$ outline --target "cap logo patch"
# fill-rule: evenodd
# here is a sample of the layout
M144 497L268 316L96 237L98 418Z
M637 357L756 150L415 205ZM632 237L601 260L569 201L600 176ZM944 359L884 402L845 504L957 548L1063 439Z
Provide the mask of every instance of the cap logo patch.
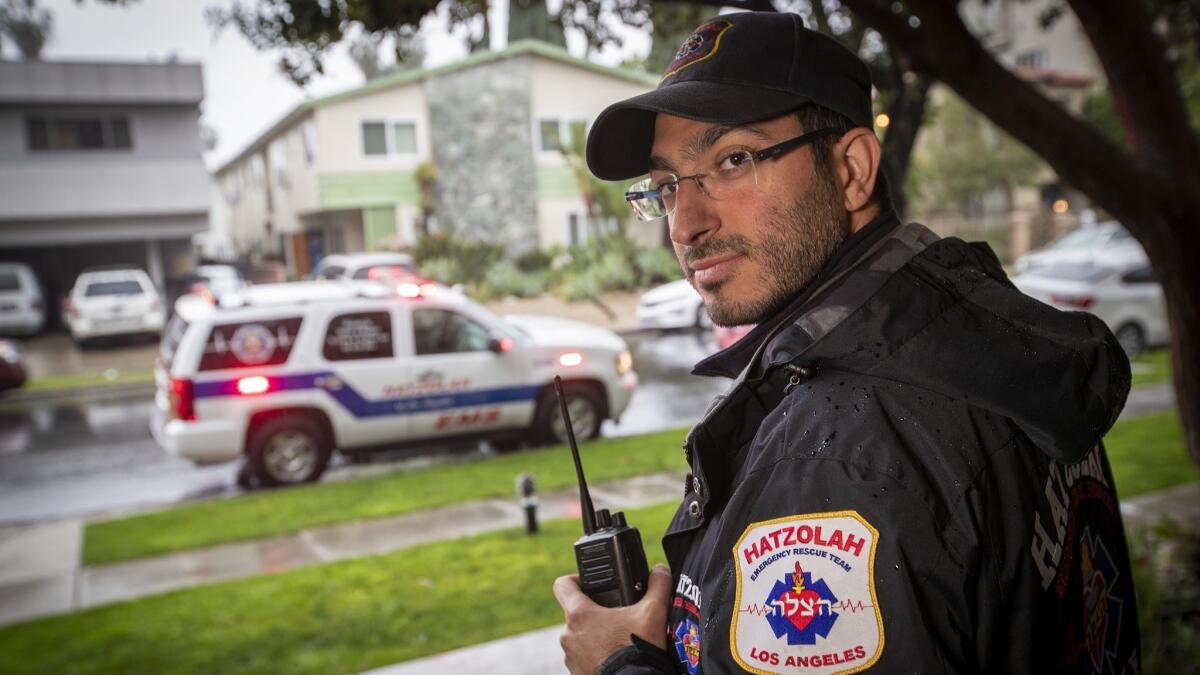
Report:
M854 510L796 515L750 524L734 548L736 576L735 606L730 627L730 648L735 661L746 671L767 675L787 673L853 673L867 669L878 661L885 643L882 619L875 591L874 560L879 532Z
M727 20L714 20L706 23L697 28L682 44L677 51L674 59L663 76L662 82L688 67L709 58L715 54L719 48L721 37L734 24Z

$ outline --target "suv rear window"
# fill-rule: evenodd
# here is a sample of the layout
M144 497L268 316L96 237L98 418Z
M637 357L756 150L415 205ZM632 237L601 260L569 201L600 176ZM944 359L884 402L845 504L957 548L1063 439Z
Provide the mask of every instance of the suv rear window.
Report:
M21 289L20 281L16 273L12 272L0 272L0 291L16 291Z
M207 340L198 370L204 371L277 365L287 362L302 322L302 317L295 317L255 322L244 322L214 326Z
M121 281L104 281L92 282L88 284L85 290L85 296L90 297L116 295L140 295L144 291L138 281L134 280L123 280Z

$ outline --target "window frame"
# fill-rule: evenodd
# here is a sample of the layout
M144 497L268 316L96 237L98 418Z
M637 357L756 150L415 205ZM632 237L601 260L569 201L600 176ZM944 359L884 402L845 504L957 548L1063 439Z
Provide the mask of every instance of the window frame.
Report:
M420 119L414 116L368 116L358 117L356 127L358 156L361 160L369 162L385 162L408 161L415 162L423 159L427 154L422 132L423 128ZM384 124L384 130L386 153L379 155L367 154L365 146L365 124ZM395 145L395 127L402 124L412 126L415 144L415 151L411 153L402 153L397 151Z
M25 150L28 154L87 153L131 153L135 150L133 127L129 113L86 113L30 112L22 115ZM99 122L100 146L86 146L81 144L76 147L61 147L53 142L55 125L65 123L83 124L82 123ZM39 122L44 126L45 147L35 147L33 128L35 122ZM125 145L118 145L116 127L117 122L123 123Z

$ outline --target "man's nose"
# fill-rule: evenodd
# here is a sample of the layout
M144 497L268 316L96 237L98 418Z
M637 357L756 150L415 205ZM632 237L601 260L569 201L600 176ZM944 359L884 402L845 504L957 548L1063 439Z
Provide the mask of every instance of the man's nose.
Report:
M681 181L676 198L676 209L669 219L670 236L673 242L683 245L694 245L719 226L719 221L713 208L712 201L702 190L698 180Z

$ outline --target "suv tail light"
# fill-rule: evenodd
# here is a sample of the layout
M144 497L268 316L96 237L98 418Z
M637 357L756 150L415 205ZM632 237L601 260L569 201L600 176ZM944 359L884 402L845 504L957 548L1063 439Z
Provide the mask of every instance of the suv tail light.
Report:
M42 300L38 299L34 299L30 301L30 309L36 312L41 312L44 307Z
M196 419L194 408L194 388L192 380L172 378L170 382L170 410L173 418L185 421L192 421Z
M1051 295L1050 298L1052 304L1071 307L1081 310L1086 310L1095 303L1095 297L1089 296L1073 296Z

